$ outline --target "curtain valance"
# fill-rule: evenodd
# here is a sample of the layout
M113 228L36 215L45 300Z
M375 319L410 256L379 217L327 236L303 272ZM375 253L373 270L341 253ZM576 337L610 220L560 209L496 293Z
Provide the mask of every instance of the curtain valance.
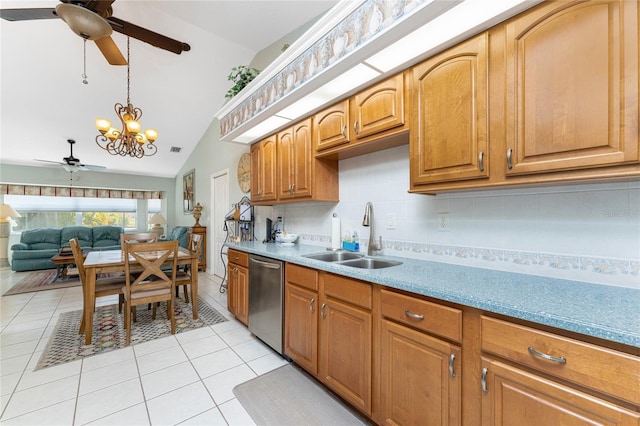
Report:
M19 195L42 196L103 198L140 199L163 199L163 191L144 191L113 189L102 189L74 187L41 186L33 185L0 184L0 193L4 195Z

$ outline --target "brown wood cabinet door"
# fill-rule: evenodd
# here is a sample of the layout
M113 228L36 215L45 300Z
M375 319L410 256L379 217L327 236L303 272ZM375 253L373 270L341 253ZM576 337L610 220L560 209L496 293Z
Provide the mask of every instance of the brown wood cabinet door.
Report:
M386 80L360 92L354 96L352 103L354 109L353 118L353 128L356 139L363 138L404 124L405 120L404 103L404 74L400 73Z
M371 415L371 356L372 322L371 313L333 299L327 299L320 308L320 344L319 379L326 385L367 415Z
M348 143L350 134L349 123L349 100L347 99L322 111L317 113L314 118L315 128L315 151L321 151L336 146Z
M292 191L294 170L293 169L293 144L294 146L293 131L292 127L278 133L277 144L277 158L278 184L277 199L285 199L293 197Z
M278 138L277 160L279 177L278 182L278 200L296 198L312 197L312 151L313 147L312 142L311 119L307 119L286 130L279 133Z
M438 339L387 320L382 320L380 348L381 375L380 379L381 411L383 422L389 425L459 425L461 421L461 391L460 348Z
M246 325L248 325L248 308L249 296L248 292L249 284L249 272L247 268L240 266L237 269L237 285L236 289L237 301L237 307L235 315L237 320Z
M414 83L417 90L414 112L416 125L410 141L410 169L412 185L483 178L489 176L488 123L488 33L483 33L448 50L418 65L413 68Z
M285 327L284 348L285 354L302 367L315 376L318 371L318 352L317 348L318 340L318 297L317 292L311 291L298 286L287 283L285 287Z
M273 135L268 138L251 146L251 161L252 165L251 184L251 195L252 201L272 201L276 199L276 162L277 158L276 135Z
M585 168L626 163L639 162L638 131L638 1L621 1L603 2L551 2L524 14L506 24L506 75L507 175L513 175Z
M237 312L238 308L237 306L238 302L237 292L238 282L238 265L231 263L228 264L227 301L227 307L230 313L235 316Z
M535 426L546 425L580 426L585 425L638 425L640 421L640 413L634 413L616 405L509 365L494 360L483 358L482 366L486 371L485 379L486 389L482 397L482 426L503 425Z
M239 321L246 325L248 324L248 269L242 266L230 263L229 264L229 271L228 288L227 303L229 312L233 314L236 318Z

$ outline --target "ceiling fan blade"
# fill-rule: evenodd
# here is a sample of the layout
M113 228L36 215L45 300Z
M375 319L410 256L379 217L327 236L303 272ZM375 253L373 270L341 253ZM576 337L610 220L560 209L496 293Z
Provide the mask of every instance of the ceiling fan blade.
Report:
M34 161L36 161L48 163L59 165L67 165L64 163L55 161L45 160L38 159L34 159Z
M114 65L128 65L126 60L113 40L110 36L94 40L96 44L109 64Z
M97 165L83 164L79 164L79 166L81 166L85 168L85 170L103 170L107 168L104 166Z
M0 18L10 21L37 20L46 19L57 19L57 15L55 15L55 8L23 8L19 9L0 9Z
M110 17L106 19L111 25L114 31L124 34L162 49L178 54L184 51L189 51L190 47L189 44L181 42L147 29L138 26L114 17Z

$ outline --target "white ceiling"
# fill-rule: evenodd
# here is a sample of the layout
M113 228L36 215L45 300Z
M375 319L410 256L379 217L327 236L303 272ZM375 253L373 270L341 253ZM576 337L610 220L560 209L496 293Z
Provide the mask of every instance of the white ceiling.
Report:
M11 22L0 19L0 71L1 85L0 116L0 163L59 167L33 160L61 161L70 152L66 139L75 139L74 155L84 163L106 166L106 171L174 178L212 122L215 114L225 101L224 95L233 84L226 79L232 67L249 63L256 53L331 8L337 0L193 1L161 1L117 0L113 5L113 16L190 44L191 51L176 55L131 38L131 103L143 109L142 128L153 127L159 131L156 156L135 159L109 155L96 145L95 117L107 118L114 123L118 121L113 108L115 102L126 103L126 67L109 66L93 42L87 42L86 72L88 84L83 84L83 40L72 32L61 19ZM56 7L57 1L4 1L0 2L1 8ZM114 32L112 37L126 58L126 36ZM179 154L168 152L172 146L183 148Z

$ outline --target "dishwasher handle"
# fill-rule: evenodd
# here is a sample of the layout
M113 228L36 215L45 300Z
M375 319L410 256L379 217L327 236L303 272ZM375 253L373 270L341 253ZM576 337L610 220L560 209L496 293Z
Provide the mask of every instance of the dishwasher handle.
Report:
M274 263L261 261L250 257L251 262L253 262L259 265L267 268L276 269L280 269L281 265L280 263Z

